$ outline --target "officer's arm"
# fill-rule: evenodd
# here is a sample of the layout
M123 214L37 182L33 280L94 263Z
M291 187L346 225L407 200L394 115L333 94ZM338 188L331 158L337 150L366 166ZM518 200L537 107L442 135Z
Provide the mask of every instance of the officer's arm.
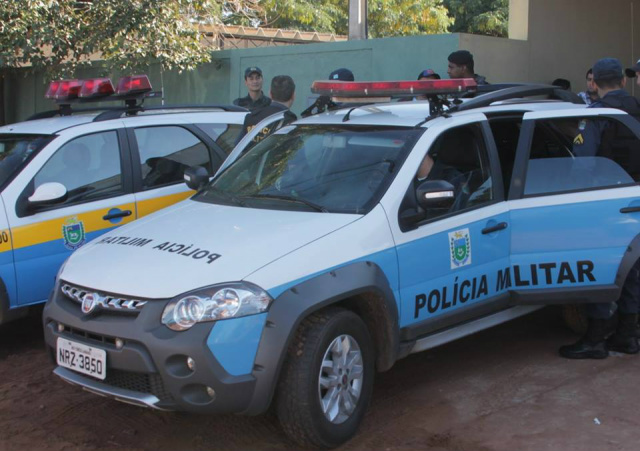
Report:
M578 131L578 133L575 137L573 143L573 152L576 157L592 157L596 155L600 145L602 132L597 123L593 121L589 121L583 129Z

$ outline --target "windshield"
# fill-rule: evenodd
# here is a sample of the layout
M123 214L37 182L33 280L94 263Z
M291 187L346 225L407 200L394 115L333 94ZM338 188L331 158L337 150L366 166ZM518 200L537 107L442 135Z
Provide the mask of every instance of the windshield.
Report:
M195 196L194 200L256 208L364 214L372 208L387 188L404 159L424 130L411 128L359 126L315 125L282 128L259 143L236 161L199 193Z
M6 134L0 136L0 187L4 187L17 174L18 174L28 161L53 139L53 136L33 135L18 135Z

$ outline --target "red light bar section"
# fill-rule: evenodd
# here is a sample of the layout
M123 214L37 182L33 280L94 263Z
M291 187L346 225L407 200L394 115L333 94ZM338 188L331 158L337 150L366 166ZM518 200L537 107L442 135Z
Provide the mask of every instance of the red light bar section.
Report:
M123 77L119 80L116 92L117 95L130 95L139 94L152 91L152 88L149 80L146 75L137 75L133 76L129 76Z
M45 98L52 99L53 99L60 85L61 81L57 80L58 81L52 81L49 86L45 95Z
M85 99L92 98L96 98L103 97L111 95L115 92L112 82L109 78L98 78L92 79L83 80L81 88L79 93L79 97Z
M47 98L58 100L58 101L69 100L77 98L80 91L81 85L81 81L74 79L70 80L64 80L54 81L50 83L49 87L45 96Z
M450 80L429 80L407 81L385 81L363 82L321 81L316 81L312 84L311 91L316 94L337 97L365 97L398 96L406 96L436 94L452 94L476 91L477 85L474 79L452 79Z

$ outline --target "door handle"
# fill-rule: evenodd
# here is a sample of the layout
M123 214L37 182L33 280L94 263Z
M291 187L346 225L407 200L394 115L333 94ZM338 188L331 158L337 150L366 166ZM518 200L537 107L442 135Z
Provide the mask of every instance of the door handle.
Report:
M482 229L482 234L488 234L502 230L506 229L508 225L506 222L502 222L493 226Z
M621 209L620 210L621 213L629 213L640 212L640 206L636 206L632 207L625 207Z
M123 210L125 211L120 211L108 214L104 216L103 215L103 220L109 220L123 217L127 217L131 215L133 213L129 210Z

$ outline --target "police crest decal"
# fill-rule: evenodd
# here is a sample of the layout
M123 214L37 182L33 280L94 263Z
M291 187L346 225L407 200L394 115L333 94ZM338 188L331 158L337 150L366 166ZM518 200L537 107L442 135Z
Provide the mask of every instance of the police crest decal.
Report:
M63 225L62 229L64 244L65 247L70 250L74 250L78 248L84 244L85 240L85 232L83 222L78 220L76 216L68 218Z
M454 269L471 264L471 243L469 229L467 228L448 233L450 250L451 269Z

